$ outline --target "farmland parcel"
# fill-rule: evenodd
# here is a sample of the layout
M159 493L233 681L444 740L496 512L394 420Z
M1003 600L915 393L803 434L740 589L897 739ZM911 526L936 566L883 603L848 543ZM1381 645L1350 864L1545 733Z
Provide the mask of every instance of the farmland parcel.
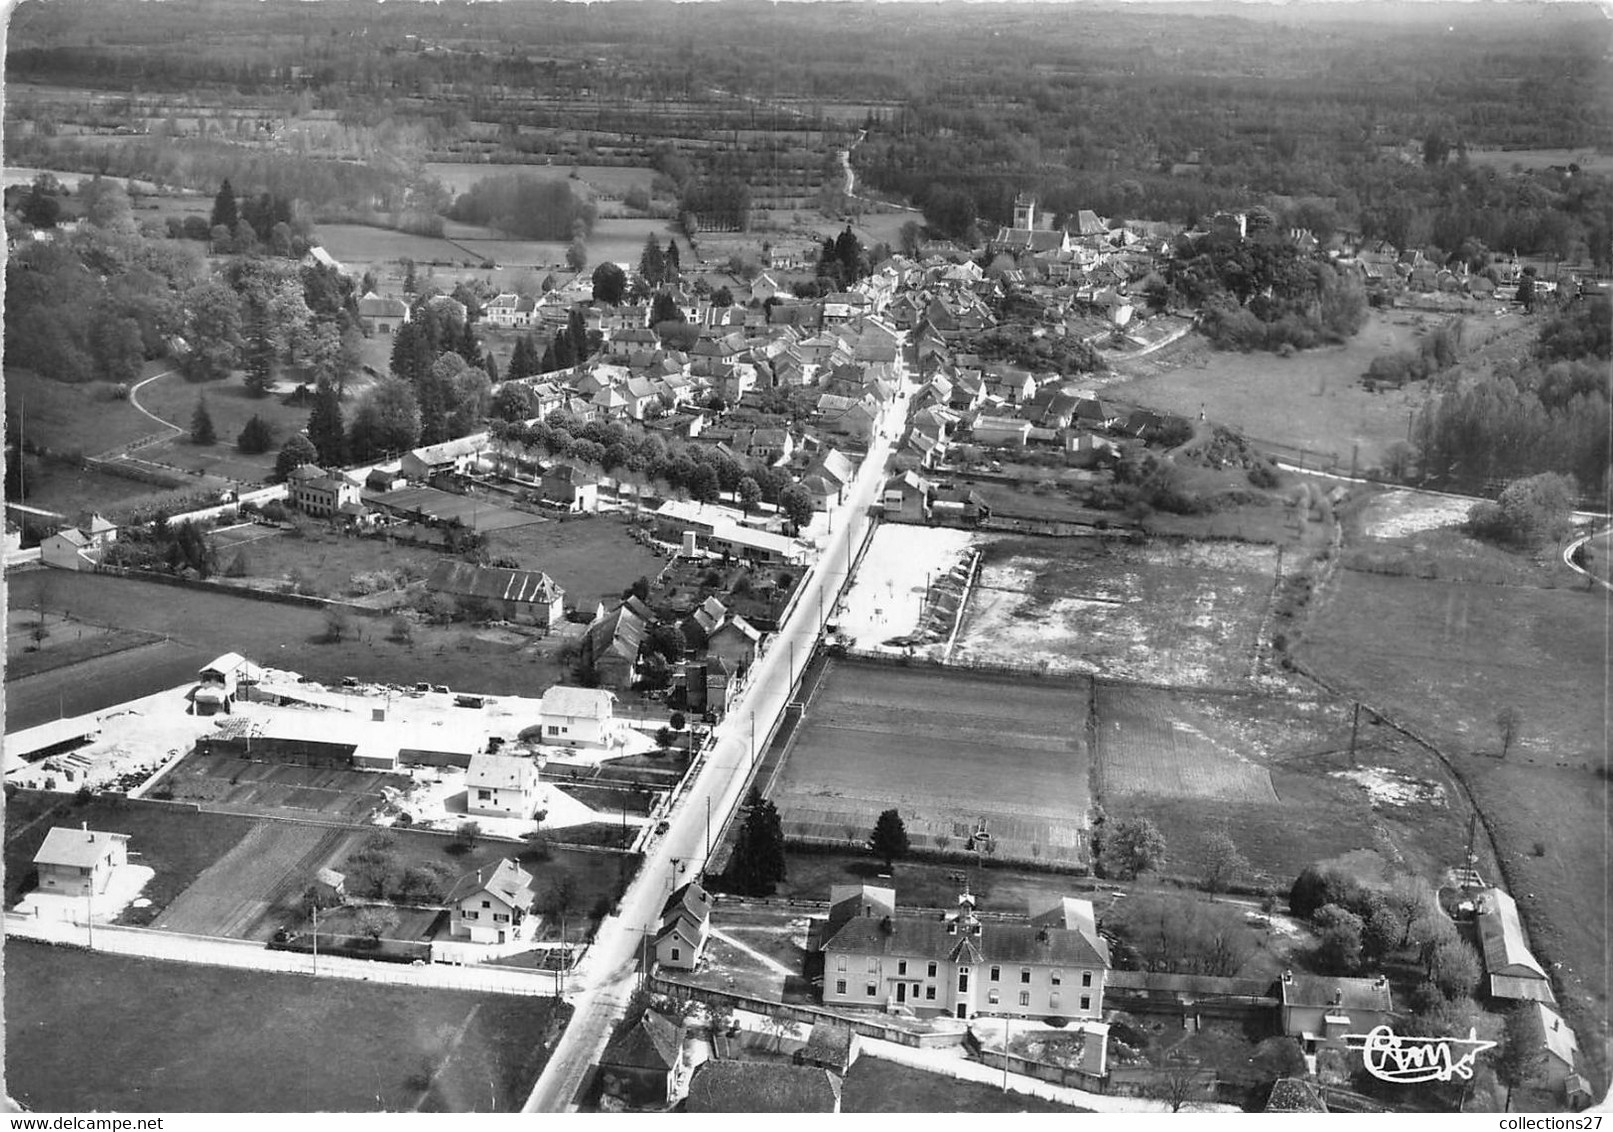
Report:
M551 1000L328 980L154 961L9 940L5 945L7 1078L10 1094L35 1111L217 1112L416 1111L513 1111L519 1109L570 1009Z
M862 844L881 811L897 803L916 849L963 851L983 823L997 857L1077 866L1085 862L1084 833L1087 825L1089 760L1084 731L1089 686L1083 681L1040 682L836 661L812 701L773 794L789 838L826 845Z

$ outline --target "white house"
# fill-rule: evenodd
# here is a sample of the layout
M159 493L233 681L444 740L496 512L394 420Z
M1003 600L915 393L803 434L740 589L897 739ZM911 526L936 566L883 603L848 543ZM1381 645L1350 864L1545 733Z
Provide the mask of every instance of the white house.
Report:
M576 747L607 747L613 742L616 729L614 718L615 694L607 690L556 685L545 691L540 704L543 743Z
M660 927L654 942L657 963L664 967L693 971L697 964L710 932L709 916L712 902L708 893L697 882L690 882L674 892L663 907Z
M530 759L518 756L478 753L472 756L466 775L467 799L467 813L478 816L530 818L536 808L540 795L538 766Z
M63 827L52 827L33 859L39 877L39 891L55 895L87 897L105 892L116 868L126 864L129 835L89 830L86 823L79 830Z
M504 858L496 867L480 869L464 877L450 890L447 901L450 911L450 936L483 944L502 944L531 938L541 918L532 913L535 883L533 878L512 859Z

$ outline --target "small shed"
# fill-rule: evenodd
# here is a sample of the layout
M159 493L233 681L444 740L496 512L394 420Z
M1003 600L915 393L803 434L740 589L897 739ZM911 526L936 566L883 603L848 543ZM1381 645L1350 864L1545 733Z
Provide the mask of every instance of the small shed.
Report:
M338 903L345 900L345 875L331 868L321 868L316 874L314 887L317 897L321 903Z

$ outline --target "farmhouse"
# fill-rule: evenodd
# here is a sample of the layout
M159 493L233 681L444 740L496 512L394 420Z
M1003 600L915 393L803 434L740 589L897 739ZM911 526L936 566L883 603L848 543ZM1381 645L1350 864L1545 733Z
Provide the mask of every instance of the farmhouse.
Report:
M819 1018L812 1026L806 1046L796 1054L797 1063L825 1069L842 1076L847 1073L860 1054L860 1042L857 1034L850 1027Z
M822 1068L759 1061L707 1060L694 1069L684 1107L689 1113L838 1113L840 1108L841 1078Z
M607 690L554 685L545 692L540 703L543 730L542 743L575 747L607 747L613 741L615 729L614 714L615 694Z
M95 513L84 528L64 528L40 542L40 560L45 565L62 569L79 570L93 569L99 562L103 553L116 539L117 525Z
M570 463L558 463L545 470L542 481L542 498L545 503L573 512L593 512L598 510L598 477L591 473Z
M489 444L486 432L415 449L405 455L402 460L400 470L405 477L414 482L428 481L438 475L461 473L474 466Z
M1499 999L1535 1001L1556 1004L1548 975L1529 949L1516 903L1511 896L1497 887L1479 892L1477 903L1477 925L1491 996Z
M367 336L377 333L388 335L410 321L410 309L402 300L390 297L381 297L371 291L358 300L358 313L362 329Z
M580 659L581 663L591 668L599 683L617 691L626 691L639 680L641 648L648 622L625 604L597 618L589 625L583 638Z
M605 1093L630 1106L643 1107L669 1104L678 1099L678 1085L685 1072L683 1025L653 1010L645 1010L637 1024L612 1039L600 1059L599 1068Z
M1348 1049L1346 1035L1365 1035L1377 1026L1391 1023L1394 1016L1388 980L1381 976L1374 979L1300 975L1285 969L1279 984L1281 1019L1283 1033L1300 1040L1306 1053L1314 1053L1323 1048Z
M459 561L445 559L438 562L427 579L427 589L459 598L486 603L496 618L550 627L564 621L564 590L546 573L497 567L482 567Z
M360 484L339 473L322 473L311 477L294 477L289 482L289 502L303 512L315 517L330 518L350 505L360 505Z
M728 664L732 669L742 673L748 669L756 654L762 634L743 618L736 615L728 615L706 640L706 648L709 655Z
M709 935L711 902L709 894L696 882L690 882L673 892L662 909L660 928L655 937L654 945L656 960L663 967L692 970L696 967Z
M64 827L53 827L32 860L38 872L39 889L46 893L74 897L87 897L105 892L116 868L127 864L128 835L89 830L86 823L76 830Z
M1544 1040L1544 1055L1541 1076L1554 1091L1560 1091L1564 1101L1573 1107L1578 1107L1580 1102L1591 1097L1589 1084L1579 1070L1580 1055L1576 1034L1563 1018L1549 1006L1541 1002L1531 1002L1521 1008L1537 1011Z
M541 918L532 914L535 880L512 859L505 858L492 868L483 868L460 879L449 892L446 902L450 910L450 935L482 944L497 944L530 939Z
M852 915L824 938L825 968L823 998L825 1004L938 1011L964 1018L980 1013L1018 1017L1102 1019L1104 984L1110 965L1107 943L1088 924L1095 921L1088 901L1071 900L1075 913L1040 923L983 922L975 915L974 898L966 892L959 899L957 912L941 919L899 914Z
M467 813L478 816L530 818L536 808L540 795L539 772L535 763L529 758L483 753L472 756L466 775L466 790Z

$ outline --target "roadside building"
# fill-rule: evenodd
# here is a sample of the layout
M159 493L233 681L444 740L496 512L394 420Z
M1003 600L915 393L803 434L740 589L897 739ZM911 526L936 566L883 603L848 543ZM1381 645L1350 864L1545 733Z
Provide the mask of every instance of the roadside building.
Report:
M127 864L129 835L90 830L86 822L79 829L52 827L33 859L41 892L72 897L88 897L105 892L116 868Z
M542 498L545 503L572 512L590 513L598 511L598 477L591 472L570 463L557 463L545 471L542 480Z
M605 689L575 687L554 685L545 692L540 702L542 729L541 741L545 744L597 748L607 747L614 741L616 726L614 716L615 694Z
M654 939L655 961L662 967L693 971L697 966L710 932L711 897L697 882L690 882L673 892L662 909L660 926Z
M435 565L426 583L429 590L467 601L484 603L493 618L535 625L547 628L564 622L564 589L544 572L496 567L483 567L460 561L443 559Z
M466 813L476 816L504 817L527 819L533 815L541 796L538 767L530 758L486 753L478 753L472 757L466 775Z
M509 857L492 867L485 867L460 879L449 892L446 902L450 910L450 936L482 944L500 944L531 939L542 918L532 913L535 896L535 879Z
M1386 977L1355 978L1298 974L1286 969L1279 981L1279 999L1283 1033L1300 1040L1305 1053L1314 1053L1321 1049L1348 1050L1347 1035L1365 1035L1377 1026L1390 1024L1394 1017L1389 984Z
M598 1062L603 1093L628 1107L639 1108L664 1106L678 1100L678 1086L686 1071L683 1024L653 1010L646 1010L637 1023L612 1039Z

